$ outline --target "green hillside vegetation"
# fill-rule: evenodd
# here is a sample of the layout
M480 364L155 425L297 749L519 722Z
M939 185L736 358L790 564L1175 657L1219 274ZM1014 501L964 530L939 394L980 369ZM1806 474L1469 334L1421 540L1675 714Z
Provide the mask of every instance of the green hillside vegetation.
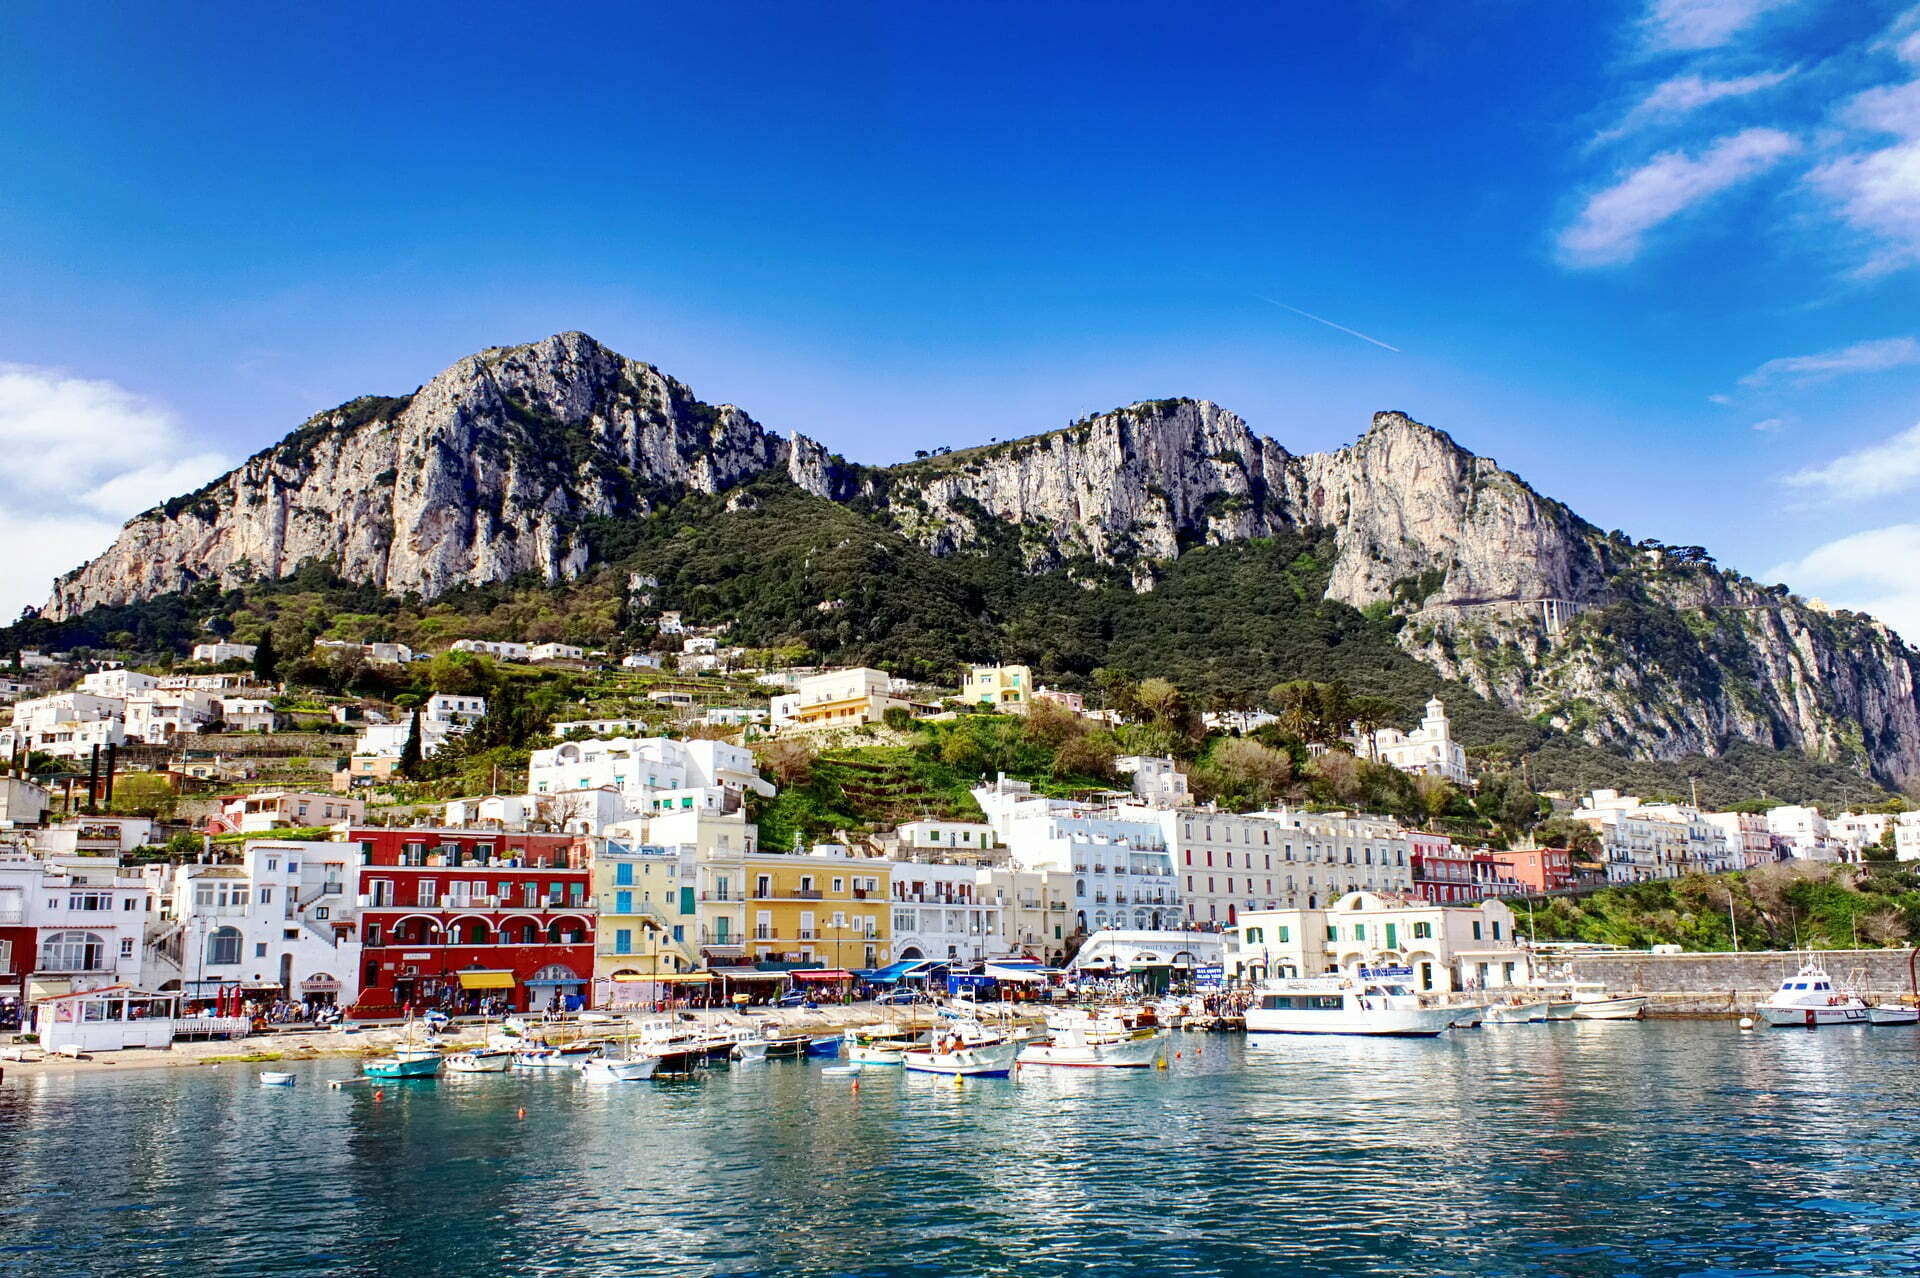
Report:
M1520 901L1513 904L1540 940L1573 940L1642 948L1656 944L1678 944L1694 951L1731 951L1737 924L1741 949L1843 948L1908 945L1920 936L1920 868L1892 862L1871 862L1856 866L1794 861L1718 876L1695 875L1603 889L1583 897L1531 902L1531 915Z
M848 505L813 497L771 474L721 496L690 495L641 519L588 523L594 565L579 581L557 585L523 579L458 590L429 602L340 581L324 564L309 563L288 578L224 590L210 584L136 605L97 609L66 623L29 618L0 631L0 657L19 647L114 649L162 664L210 632L250 642L271 631L282 677L301 687L388 699L442 687L445 657L406 672L312 654L313 639L391 640L432 649L459 637L612 642L612 652L679 646L651 629L657 611L677 608L692 626L730 623L729 642L777 653L784 663L868 664L950 687L969 660L1021 661L1051 685L1088 691L1095 704L1123 683L1172 681L1190 711L1269 705L1275 685L1303 681L1338 687L1382 725L1410 726L1435 693L1446 699L1458 739L1492 773L1519 772L1522 788L1575 794L1608 785L1654 797L1685 797L1696 782L1701 803L1716 807L1763 796L1853 806L1884 801L1887 792L1850 768L1753 746L1668 764L1632 760L1541 726L1447 681L1397 647L1393 617L1324 600L1332 545L1304 532L1221 547L1195 547L1162 568L1154 590L1138 594L1116 571L1084 561L1032 572L1028 533L974 511L985 549L942 557ZM580 676L526 670L528 698L545 710L600 697ZM1369 765L1326 785L1352 802L1410 803L1402 780L1372 774ZM645 606L626 594L628 572L651 574L660 583ZM1295 778L1307 770L1301 734L1265 743L1288 751ZM1182 756L1201 764L1219 747L1183 731Z

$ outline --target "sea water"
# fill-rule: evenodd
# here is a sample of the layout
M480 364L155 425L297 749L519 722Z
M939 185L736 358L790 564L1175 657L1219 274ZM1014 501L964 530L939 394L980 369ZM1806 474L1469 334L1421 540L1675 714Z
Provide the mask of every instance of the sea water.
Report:
M1501 1274L1879 1274L1920 1272L1920 1034L1910 1028L1739 1031L1727 1023L1579 1023L1490 1027L1426 1041L1172 1035L1168 1071L1023 1070L1015 1079L965 1082L871 1068L854 1080L821 1076L819 1060L738 1065L683 1082L595 1083L568 1072L462 1076L329 1090L327 1080L354 1076L349 1061L303 1063L294 1089L261 1088L258 1064L15 1077L0 1085L0 1275L134 1274L611 1275L702 1274Z

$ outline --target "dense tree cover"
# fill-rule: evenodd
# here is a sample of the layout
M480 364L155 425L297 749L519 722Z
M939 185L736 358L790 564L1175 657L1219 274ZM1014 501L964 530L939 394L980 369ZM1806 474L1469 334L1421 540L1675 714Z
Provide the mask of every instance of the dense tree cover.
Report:
M206 585L137 605L96 609L69 623L30 617L0 632L0 649L113 647L167 663L216 619L242 642L270 638L280 677L299 687L378 697L470 690L491 677L479 662L443 656L421 669L370 666L356 656L315 652L316 637L434 646L456 637L614 641L614 649L678 646L651 629L659 609L680 609L692 625L730 623L730 641L777 653L782 662L862 663L949 685L966 661L1024 662L1043 681L1081 691L1137 720L1110 740L1076 739L1061 774L1100 776L1105 753L1179 753L1214 792L1244 802L1274 783L1248 780L1274 767L1241 750L1210 763L1194 726L1201 711L1264 706L1283 716L1283 738L1262 743L1289 753L1289 785L1311 784L1321 794L1390 800L1439 820L1459 805L1443 796L1412 793L1362 760L1311 767L1287 742L1331 743L1349 724L1411 726L1429 696L1444 697L1458 737L1484 769L1518 772L1524 789L1580 794L1597 785L1684 799L1693 784L1708 807L1765 797L1856 806L1885 800L1884 790L1848 768L1745 744L1717 758L1660 763L1633 760L1540 726L1441 677L1397 646L1392 620L1324 599L1333 545L1303 532L1220 547L1196 546L1161 569L1153 590L1140 593L1116 570L1083 561L1033 572L1029 533L970 510L980 549L941 557L874 517L876 504L826 502L771 475L724 494L662 501L648 517L586 524L596 563L579 581L555 586L527 579L458 590L429 602L339 580L325 565L309 563L287 578L228 590ZM1669 618L1641 609L1621 612L1618 623L1692 661ZM626 589L629 572L655 577L644 604ZM992 743L966 741L953 749L993 757Z
M1603 889L1587 896L1515 904L1539 940L1563 939L1641 947L1656 944L1681 944L1692 950L1732 950L1736 925L1743 949L1841 948L1907 945L1920 935L1920 869L1889 863L1848 866L1794 860L1720 876L1694 875Z

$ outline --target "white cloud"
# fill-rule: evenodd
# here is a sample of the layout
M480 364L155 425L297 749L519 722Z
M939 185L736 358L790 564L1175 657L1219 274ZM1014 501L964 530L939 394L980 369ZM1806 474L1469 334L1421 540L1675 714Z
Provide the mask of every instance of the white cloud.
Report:
M1784 418L1774 417L1752 423L1751 427L1753 431L1766 433L1776 431L1782 428L1787 424Z
M1790 380L1801 386L1851 374L1884 371L1920 363L1920 343L1910 336L1859 342L1844 348L1803 356L1777 358L1768 361L1740 379L1741 385L1752 387Z
M1649 125L1678 119L1715 102L1747 95L1777 86L1796 73L1793 69L1728 79L1710 79L1697 75L1678 76L1663 82L1626 113L1618 125L1595 137L1596 144L1611 141Z
M1856 500L1876 498L1905 490L1920 482L1920 423L1883 442L1844 454L1821 466L1808 468L1788 475L1784 482L1793 487L1820 491L1823 496L1838 500Z
M0 363L0 543L9 549L0 563L0 619L11 619L24 605L44 603L54 577L105 549L122 521L164 499L188 491L223 471L229 463L219 454L193 446L170 411L110 381L76 377L57 370Z
M1642 21L1644 36L1649 46L1657 51L1690 51L1720 47L1768 11L1783 7L1793 0L1652 0Z
M1850 98L1836 115L1841 123L1861 131L1896 137L1894 144L1866 146L1836 157L1815 168L1808 179L1812 187L1830 201L1839 217L1874 246L1860 272L1868 276L1920 263L1920 77L1871 88ZM1897 21L1892 32L1873 46L1912 66L1920 66L1920 30L1900 36L1901 29L1920 21L1920 8Z
M1910 641L1920 636L1920 524L1906 523L1851 534L1818 547L1800 559L1776 566L1766 574L1769 579L1786 582L1801 594L1817 596L1834 605L1865 612L1880 619Z
M1595 267L1630 262L1640 251L1644 235L1655 227L1735 185L1764 173L1797 148L1796 140L1776 129L1754 128L1722 138L1696 158L1677 150L1662 153L1590 199L1578 220L1558 237L1562 261L1573 267Z

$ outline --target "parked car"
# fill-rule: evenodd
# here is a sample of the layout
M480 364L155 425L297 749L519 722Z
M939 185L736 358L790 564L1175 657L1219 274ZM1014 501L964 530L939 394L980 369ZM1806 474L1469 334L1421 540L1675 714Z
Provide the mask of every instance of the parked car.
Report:
M928 1004L935 1001L920 990L896 989L882 994L874 1000L876 1005L884 1006Z

